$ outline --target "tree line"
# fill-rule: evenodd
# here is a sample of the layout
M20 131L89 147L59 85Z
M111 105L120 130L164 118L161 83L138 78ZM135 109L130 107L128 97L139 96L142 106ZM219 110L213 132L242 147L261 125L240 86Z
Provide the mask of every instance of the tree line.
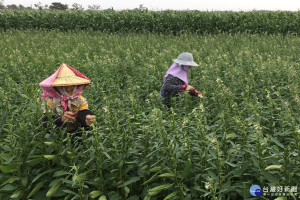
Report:
M44 6L41 2L34 4L34 7L30 6L31 7L26 7L20 4L19 5L13 4L8 5L4 5L4 1L2 0L0 0L0 9L4 9L19 10L27 9L30 10L36 9L43 10L49 9L56 10L65 10L69 9L78 10L84 10L84 8L81 4L75 3L74 2L70 8L68 4L63 4L59 2L54 2L49 5L45 4ZM96 4L92 4L94 5L88 5L88 10L100 10L100 5Z

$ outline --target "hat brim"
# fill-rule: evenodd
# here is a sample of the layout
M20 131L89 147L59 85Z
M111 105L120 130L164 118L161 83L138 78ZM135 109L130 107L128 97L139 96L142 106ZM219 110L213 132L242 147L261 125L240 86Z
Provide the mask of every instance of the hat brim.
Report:
M63 86L79 85L90 84L91 82L92 81L76 76L72 76L70 77L57 77L53 83L52 82L52 87Z
M176 59L172 61L174 61L174 62L181 65L194 66L200 66L198 64L193 61L184 61Z

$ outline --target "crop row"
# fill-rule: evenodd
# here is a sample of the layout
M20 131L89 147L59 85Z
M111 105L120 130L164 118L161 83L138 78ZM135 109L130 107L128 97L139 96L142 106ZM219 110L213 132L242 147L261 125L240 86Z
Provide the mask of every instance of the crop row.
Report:
M254 11L248 12L212 12L190 11L144 11L138 10L116 11L112 10L98 11L77 11L71 10L65 11L41 10L23 10L19 11L7 10L0 11L0 26L2 30L13 29L44 29L48 30L57 29L66 31L71 30L93 30L105 32L150 32L171 34L175 35L190 32L199 34L208 33L214 34L219 33L256 33L279 34L285 34L289 33L296 34L300 33L300 12L289 12L285 11L267 12Z

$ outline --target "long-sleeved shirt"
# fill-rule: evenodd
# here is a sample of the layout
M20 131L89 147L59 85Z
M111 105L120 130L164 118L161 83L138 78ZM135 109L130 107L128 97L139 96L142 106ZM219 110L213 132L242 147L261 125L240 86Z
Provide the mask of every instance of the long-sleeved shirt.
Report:
M88 110L88 105L86 99L82 96L80 96L72 101L70 108L68 107L67 111L73 112L77 112L77 115L75 115L76 120L75 123L69 123L65 124L68 126L68 131L74 130L78 127L82 127L87 128L89 127L85 122L86 115L94 115L93 111ZM42 107L45 113L46 113L47 110L52 113L53 123L57 126L61 126L64 124L61 120L61 116L63 115L63 111L62 107L60 103L60 99L56 98L47 97L45 100L46 102L46 106L44 102L42 103ZM49 120L46 114L43 119L44 125L46 127Z

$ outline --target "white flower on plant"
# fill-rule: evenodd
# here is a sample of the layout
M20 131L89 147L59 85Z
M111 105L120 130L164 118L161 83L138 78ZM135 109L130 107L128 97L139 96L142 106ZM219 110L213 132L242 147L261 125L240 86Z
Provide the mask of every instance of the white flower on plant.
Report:
M259 130L260 131L261 130L261 126L258 124L254 124L253 126L255 130Z
M211 142L212 143L214 144L217 143L217 139L214 137L212 137Z
M217 83L223 83L223 81L218 77L216 80Z
M101 109L103 109L105 113L108 113L109 111L107 106L105 106Z
M223 89L227 94L229 91L229 89L225 86L224 85Z
M199 98L203 98L204 97L202 93L200 92L198 95Z
M209 188L211 188L211 184L207 182L206 184L205 182L205 187L208 191Z
M148 68L153 68L153 65L148 64L147 67Z
M183 126L188 122L188 118L186 116L183 121L182 126Z
M122 102L120 99L116 98L115 101L119 106L120 104L121 106Z
M203 104L200 104L201 113L202 112L206 111L205 110Z

